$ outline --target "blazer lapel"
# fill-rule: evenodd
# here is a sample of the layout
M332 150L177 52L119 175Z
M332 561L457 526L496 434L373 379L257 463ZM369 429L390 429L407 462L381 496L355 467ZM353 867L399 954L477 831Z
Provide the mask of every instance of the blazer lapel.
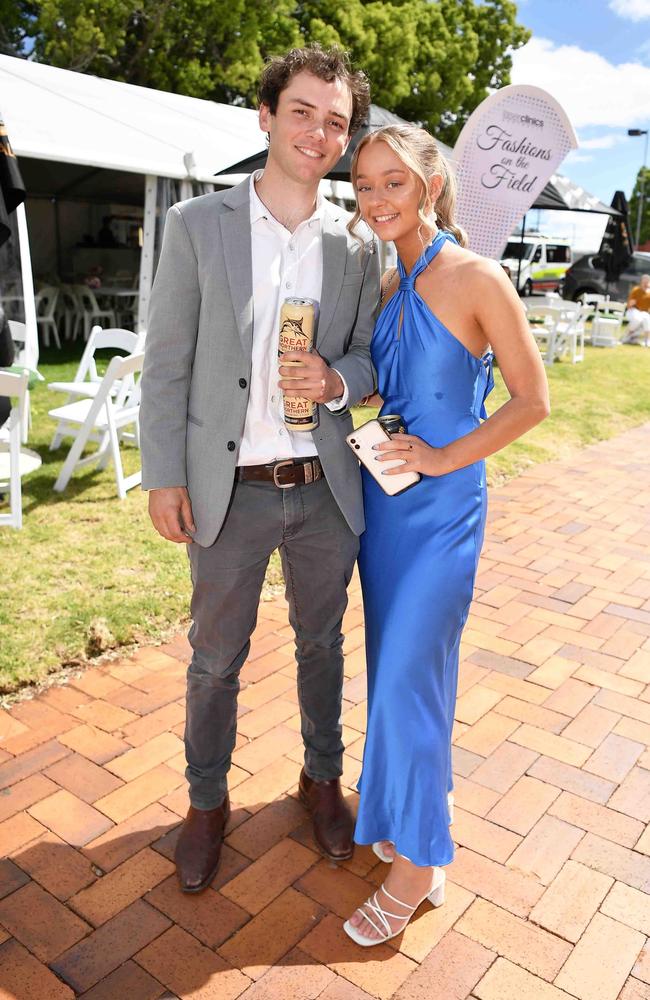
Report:
M323 271L319 321L318 325L317 346L319 351L328 334L340 295L344 276L347 251L347 240L337 224L339 215L332 214L328 205L323 216Z
M228 282L235 316L244 351L248 356L252 352L253 318L252 263L250 216L250 207L247 181L233 189L224 202L232 208L231 212L220 215L220 223Z

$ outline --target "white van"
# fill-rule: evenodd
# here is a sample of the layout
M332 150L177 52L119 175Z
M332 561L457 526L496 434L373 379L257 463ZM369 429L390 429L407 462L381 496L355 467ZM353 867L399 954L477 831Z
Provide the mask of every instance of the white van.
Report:
M572 255L570 243L564 239L555 239L532 233L524 236L523 242L520 237L514 236L508 241L500 262L506 268L513 284L522 295L530 295L534 291L558 291L564 275L572 263Z

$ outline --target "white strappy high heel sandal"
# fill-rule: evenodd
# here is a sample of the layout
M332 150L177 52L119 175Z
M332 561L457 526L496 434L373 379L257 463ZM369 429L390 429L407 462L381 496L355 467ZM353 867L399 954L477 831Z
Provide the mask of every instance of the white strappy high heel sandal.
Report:
M446 875L443 869L434 868L433 872L431 889L415 905L407 904L395 897L382 886L381 890L387 898L409 912L398 914L387 911L379 904L377 891L360 909L367 921L381 936L376 939L367 938L348 920L344 923L343 928L347 935L358 944L363 947L369 947L387 942L402 933L411 918L424 899L428 899L435 908L443 905L445 898ZM401 921L397 930L393 931L389 922L388 917Z
M372 849L374 853L382 862L390 864L394 861L394 856L388 855L383 849L383 844L388 842L386 841L380 841L372 843ZM449 825L452 825L454 821L454 792L449 792L447 797L449 817Z

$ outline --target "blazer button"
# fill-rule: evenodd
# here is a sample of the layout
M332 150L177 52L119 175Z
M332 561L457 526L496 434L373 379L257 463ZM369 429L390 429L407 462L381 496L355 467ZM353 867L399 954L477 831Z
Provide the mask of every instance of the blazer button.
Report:
M227 449L232 452L236 449L236 444L233 440L227 442Z
M247 380L243 377L239 379L239 386L243 389L247 387Z

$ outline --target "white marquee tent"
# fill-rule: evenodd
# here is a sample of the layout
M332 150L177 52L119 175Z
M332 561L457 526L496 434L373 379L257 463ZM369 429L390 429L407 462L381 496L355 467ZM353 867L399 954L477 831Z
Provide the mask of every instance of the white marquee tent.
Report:
M178 181L178 197L191 197L197 183L214 182L214 173L260 150L261 138L255 111L89 76L17 58L0 55L0 107L15 154L23 160L23 174L28 182L29 165L39 161L37 172L42 195L56 199L62 191L77 191L80 198L91 197L93 190L107 201L118 201L121 187L124 199L144 201L144 232L141 265L138 325L143 326L153 273L157 194L162 178ZM37 340L25 213L22 205L18 216L23 280L30 288L24 292L26 320L31 339Z

